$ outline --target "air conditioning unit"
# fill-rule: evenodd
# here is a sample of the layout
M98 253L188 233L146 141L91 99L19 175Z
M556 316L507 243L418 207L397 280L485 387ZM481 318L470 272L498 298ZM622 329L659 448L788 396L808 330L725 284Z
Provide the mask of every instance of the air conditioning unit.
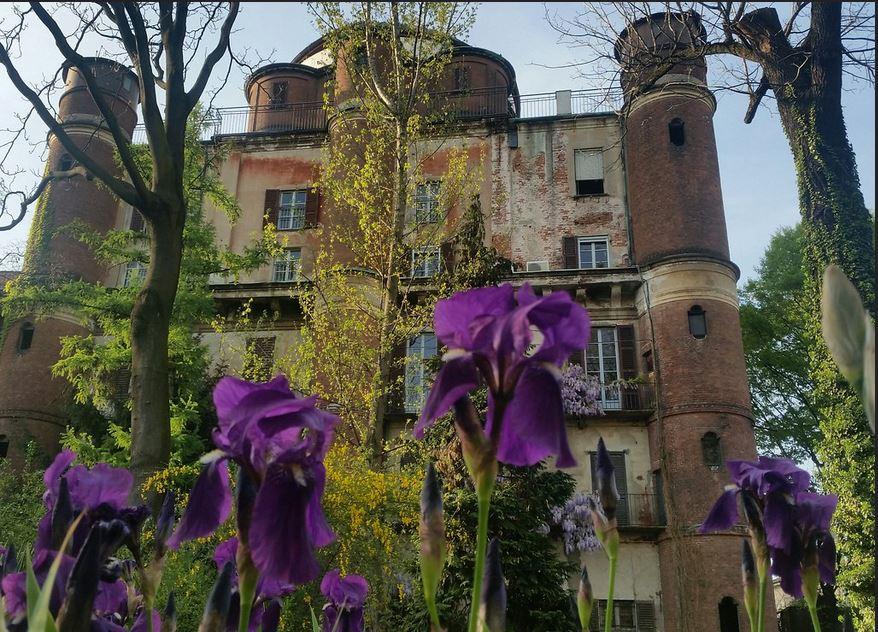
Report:
M549 271L549 262L544 260L541 261L528 261L526 265L526 271L529 272Z

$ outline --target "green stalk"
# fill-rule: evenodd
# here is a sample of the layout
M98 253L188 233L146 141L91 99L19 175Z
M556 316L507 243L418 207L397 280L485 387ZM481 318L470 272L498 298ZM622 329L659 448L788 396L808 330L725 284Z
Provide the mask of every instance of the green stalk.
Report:
M144 604L146 616L146 624L147 632L154 632L153 625L153 616L152 616L154 601L154 597L146 597L144 600Z
M475 565L471 598L471 607L468 626L468 632L477 632L478 614L481 596L481 591L488 537L488 525L491 489L486 492L480 493L478 499L478 524Z
M812 602L811 600L806 600L814 632L821 632L821 628L818 617L817 613L816 602Z
M258 576L253 568L254 572L245 572L239 575L239 589L240 611L238 630L240 632L248 632L250 616L254 599L253 599Z
M611 632L613 620L613 609L614 591L617 561L617 556L608 556L610 566L609 569L609 580L607 604L605 612L605 619L604 628L605 632Z
M751 609L747 609L747 612L749 624L749 630L752 632L757 632L756 612L755 614Z
M758 568L759 572L759 595L758 599L757 632L764 632L765 626L765 615L766 605L767 587L770 576L768 569L764 569L762 564L759 564Z

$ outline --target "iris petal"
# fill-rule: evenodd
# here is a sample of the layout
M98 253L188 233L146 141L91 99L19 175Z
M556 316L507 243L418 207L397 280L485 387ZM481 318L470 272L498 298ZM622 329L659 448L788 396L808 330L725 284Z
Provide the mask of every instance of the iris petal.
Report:
M187 506L177 528L167 543L168 548L177 549L182 542L210 535L229 517L231 510L231 493L229 482L228 464L224 459L205 464L190 494Z
M793 506L784 496L777 494L771 494L766 497L764 509L763 520L766 536L766 540L769 546L780 549L789 554L791 549L793 537Z
M737 488L731 488L725 490L716 502L699 530L700 533L707 533L726 530L732 527L738 520Z
M577 465L568 444L560 387L554 376L543 368L531 366L524 370L516 388L515 393L504 414L497 453L498 460L509 465L522 466L533 465L552 455L556 455L556 467L571 467ZM497 422L493 417L493 398L489 397L492 410L489 411L487 433L491 435L493 424Z
M457 400L473 390L478 386L478 375L475 365L470 357L466 356L448 361L442 366L437 375L418 422L414 429L414 436L421 439L426 428L448 411Z

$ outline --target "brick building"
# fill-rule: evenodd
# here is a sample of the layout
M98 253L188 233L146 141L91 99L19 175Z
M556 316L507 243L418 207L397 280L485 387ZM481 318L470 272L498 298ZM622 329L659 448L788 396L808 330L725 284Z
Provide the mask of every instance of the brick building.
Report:
M499 54L458 42L445 86L460 124L445 143L467 154L470 172L476 174L487 240L515 265L508 279L514 286L529 281L539 293L567 291L590 310L594 329L583 359L588 373L601 379L604 415L569 424L570 442L580 466L571 471L583 491L592 490L592 459L598 436L603 436L617 466L622 541L614 616L619 630L744 631L739 562L741 532L700 536L696 530L726 482L724 459L754 457L755 448L736 296L737 269L729 255L712 118L716 103L705 83L706 63L681 64L645 91L634 72L624 72L619 102L583 90L544 95L520 95L512 66ZM296 296L301 277L309 274L321 236L332 230L331 217L314 186L332 129L321 102L328 85L335 85L337 103L344 98L347 78L318 39L289 63L265 65L245 82L248 107L224 110L209 138L232 143L220 175L244 212L234 225L218 212L211 216L221 242L242 249L261 230L267 210L286 244L283 257L234 283L212 279L218 306L250 299L279 309L282 317L264 330L240 334L239 348L252 343L269 359L296 345ZM74 316L59 313L45 320L10 323L0 351L0 437L13 444L32 437L51 452L62 427L66 387L49 373L62 335L87 330ZM47 190L37 207L35 222L59 226L77 216L101 230L136 226L138 214L89 181ZM143 273L140 263L103 270L77 244L58 236L32 246L25 272L40 274L59 272L120 287ZM59 114L66 127L110 165L112 143L74 71L69 71ZM659 54L681 35L663 33L668 21L644 19L618 37L617 56L624 69L639 45ZM413 222L443 223L447 217L436 213L438 182L446 168L450 149L438 149L425 168L412 211ZM129 71L96 58L94 67L133 133L137 88ZM422 291L438 267L439 245L412 258L413 291ZM415 372L406 382L398 419L409 421L423 392L424 374ZM607 593L605 558L601 552L585 554L598 600ZM427 330L409 341L407 355L421 360L437 354L436 337ZM218 357L229 347L229 338L205 333L204 341ZM50 138L50 162L67 160L59 144Z

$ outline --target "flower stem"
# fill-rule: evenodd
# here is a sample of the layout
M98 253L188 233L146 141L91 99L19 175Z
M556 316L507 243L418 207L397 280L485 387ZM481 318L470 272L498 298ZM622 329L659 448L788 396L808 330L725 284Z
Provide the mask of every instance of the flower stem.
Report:
M758 567L759 575L759 593L758 602L757 625L756 632L764 632L765 626L765 617L767 590L767 587L770 576L767 568L763 568L764 565L760 564Z
M607 603L605 613L605 619L604 628L605 632L611 632L612 628L614 611L613 605L616 570L617 566L617 556L608 556L609 562L609 579Z
M146 628L147 632L154 632L153 625L153 615L152 617L154 599L151 597L145 597L144 601L144 605L146 616Z
M481 596L481 590L487 546L488 524L490 501L490 489L487 494L479 494L478 503L478 525L475 563L471 599L471 607L468 625L468 632L477 632L478 614Z
M807 604L814 632L821 632L821 627L819 622L817 610L816 599L810 599L806 596L805 600Z
M240 632L248 632L250 616L254 600L254 593L258 577L258 575L253 568L253 572L244 572L239 575L239 589L240 611L238 630Z

